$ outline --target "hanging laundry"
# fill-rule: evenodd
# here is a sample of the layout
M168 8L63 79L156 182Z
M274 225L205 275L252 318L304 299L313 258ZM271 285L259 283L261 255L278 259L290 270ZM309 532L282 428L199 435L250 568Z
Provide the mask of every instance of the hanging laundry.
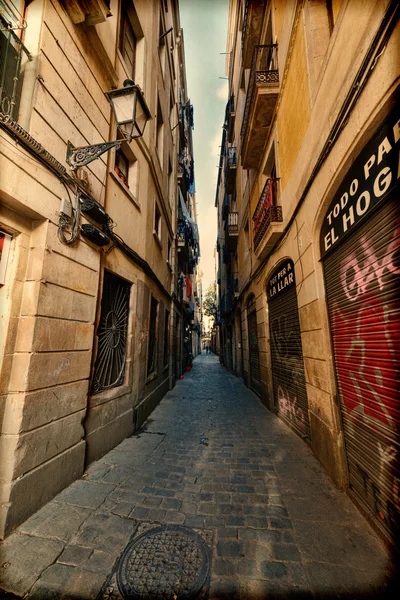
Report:
M187 276L185 276L186 286L186 294L188 298L191 298L192 294L192 286L190 280L191 279Z

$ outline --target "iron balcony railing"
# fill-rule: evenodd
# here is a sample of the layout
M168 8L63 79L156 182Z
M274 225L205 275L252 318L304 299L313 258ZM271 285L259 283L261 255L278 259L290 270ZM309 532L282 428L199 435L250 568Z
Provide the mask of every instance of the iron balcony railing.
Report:
M250 75L241 130L242 141L245 138L248 126L256 88L256 85L276 85L279 83L278 60L277 56L278 44L270 44L268 45L257 45L254 49Z
M250 4L249 0L246 0L244 9L244 13L242 27L242 55L243 57L245 43L247 34L247 29L249 13L249 4Z
M25 53L28 59L32 61L32 56L19 38L17 33L21 28L4 17L2 13L3 2L0 1L0 112L14 119L17 119L22 86L21 71L21 65L23 53Z
M238 233L238 212L229 212L228 214L227 225L227 229L229 234L233 234Z
M237 153L236 148L237 147L233 146L229 148L228 149L228 163L229 167L236 168L237 166Z
M253 228L254 250L256 250L263 238L271 222L282 222L282 206L275 206L276 196L276 187L277 179L273 179L269 178L266 182L253 216Z

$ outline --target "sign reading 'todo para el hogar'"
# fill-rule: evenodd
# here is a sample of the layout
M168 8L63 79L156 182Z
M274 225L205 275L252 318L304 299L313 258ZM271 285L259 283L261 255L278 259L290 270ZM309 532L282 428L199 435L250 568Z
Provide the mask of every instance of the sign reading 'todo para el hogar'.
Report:
M384 200L396 185L400 176L400 157L399 153L400 129L399 110L397 109L383 121L377 132L362 150L354 162L339 188L326 213L321 230L320 239L321 258L328 252L380 203Z

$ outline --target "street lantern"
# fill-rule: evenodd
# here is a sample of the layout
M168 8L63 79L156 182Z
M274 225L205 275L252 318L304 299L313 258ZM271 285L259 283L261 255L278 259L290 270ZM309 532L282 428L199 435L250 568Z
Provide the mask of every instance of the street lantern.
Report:
M68 143L66 161L73 171L79 167L84 166L97 159L104 153L113 148L119 149L123 141L131 142L133 138L142 137L147 121L151 119L151 115L142 93L140 87L131 80L128 79L124 81L124 87L120 89L104 92L113 110L114 116L118 127L124 136L123 139L82 147L75 147Z
M117 125L129 141L136 137L142 137L147 122L151 117L150 113L140 88L131 80L128 79L124 81L124 87L120 89L104 92L112 107Z

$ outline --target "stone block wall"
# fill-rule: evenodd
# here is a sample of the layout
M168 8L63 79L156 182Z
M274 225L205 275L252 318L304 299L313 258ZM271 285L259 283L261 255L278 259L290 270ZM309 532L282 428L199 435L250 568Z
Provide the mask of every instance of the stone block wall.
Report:
M1 533L9 531L75 479L83 472L85 449L83 422L86 411L88 384L91 360L99 262L98 253L85 244L74 247L63 246L57 239L56 225L46 220L35 226L31 222L32 234L28 236L22 232L15 238L15 246L25 250L15 255L17 277L11 287L10 309L15 318L10 320L2 369L2 391L3 417L0 441L1 457L0 481L3 492Z

